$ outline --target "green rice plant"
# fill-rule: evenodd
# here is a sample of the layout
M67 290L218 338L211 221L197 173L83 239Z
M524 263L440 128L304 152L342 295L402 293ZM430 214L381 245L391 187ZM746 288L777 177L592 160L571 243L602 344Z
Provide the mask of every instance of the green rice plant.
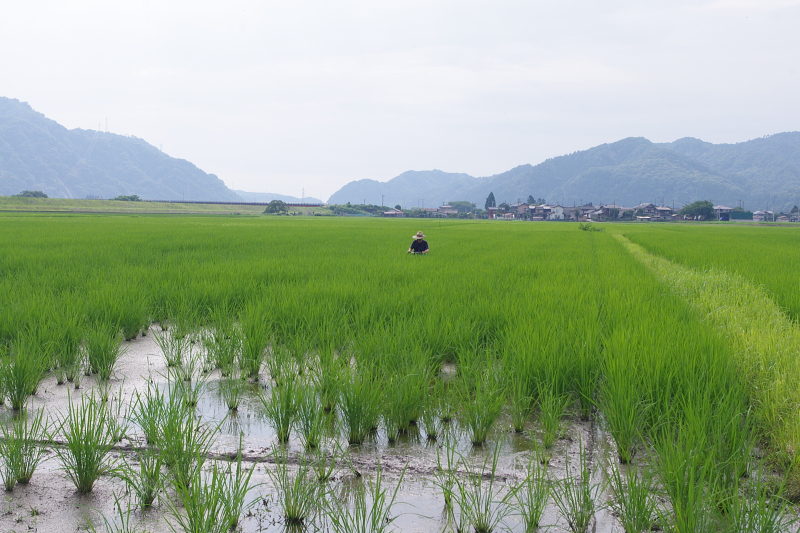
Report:
M126 482L128 489L135 497L140 508L146 509L152 506L162 489L163 482L162 475L163 459L160 453L151 449L144 449L136 451L136 460L133 465L126 459L121 469L120 476Z
M502 521L513 513L514 508L512 504L520 487L507 487L504 491L499 487L496 474L501 445L497 443L491 453L486 453L482 466L478 469L462 457L460 461L466 471L465 477L455 477L454 502L459 511L459 531L467 531L467 525L476 533L490 533L496 530Z
M565 455L566 477L553 485L553 494L555 503L573 533L585 533L587 528L597 509L596 502L602 489L600 484L592 483L590 473L586 451L581 443L579 451L578 473L570 468L569 454Z
M329 345L325 345L319 348L316 359L311 366L312 378L319 392L321 403L324 411L329 412L333 410L339 399L341 378L344 372L343 364L337 356L334 348Z
M241 402L242 398L246 392L248 387L245 377L238 367L232 366L224 373L227 377L220 379L218 383L218 391L223 401L230 411L237 411Z
M339 449L329 450L324 445L320 445L311 452L311 457L310 464L315 476L316 480L321 483L325 483L332 479L337 467L337 458L345 452Z
M114 425L111 420L112 414L105 404L95 397L93 394L83 396L77 406L70 397L67 415L61 418L56 433L61 435L65 441L65 447L56 447L55 451L67 475L81 493L90 493L95 483L102 475L116 472L116 468L109 454L114 445Z
M182 509L170 499L165 500L168 511L173 520L166 522L174 533L226 533L237 528L247 495L253 488L250 481L254 468L246 469L242 466L241 453L239 453L235 464L222 467L214 462L207 473L198 468L194 469L189 479L179 482L173 478L173 488L179 499Z
M17 339L11 348L11 354L0 361L0 379L2 383L1 389L5 392L12 409L16 411L22 410L28 398L36 392L40 382L49 365L49 361L41 349L38 340L38 335L27 330Z
M161 438L163 425L165 420L168 400L164 393L155 385L151 382L148 382L147 388L143 394L137 390L133 392L135 397L130 413L131 419L143 432L147 444L150 445L156 444Z
M173 367L180 366L184 360L185 355L191 348L191 338L185 335L181 336L167 329L154 329L154 340L161 350L165 358L168 367Z
M670 506L660 515L660 521L679 533L685 533L710 530L715 524L713 509L714 505L710 500L715 490L714 486L712 458L709 453L704 453L707 441L706 428L692 422L693 418L690 413L686 420L678 422L676 428L662 428L655 437L654 446L656 453L655 465L659 483L667 497Z
M268 469L267 472L277 492L277 498L281 506L284 521L287 526L299 526L307 523L314 513L320 506L322 496L321 487L310 475L311 471L307 462L304 458L300 458L297 470L292 475L289 471L288 462L288 453L284 450L277 448L273 453L274 469Z
M59 337L57 343L56 361L54 362L57 384L63 384L68 381L70 382L74 381L73 373L75 373L78 366L77 372L81 372L83 368L79 366L83 356L81 348L81 343L83 335L83 328L82 317L75 312L70 313L65 311L66 316L62 315L62 318L59 324Z
M558 394L552 387L547 384L540 384L538 394L539 419L541 430L541 440L543 445L546 450L551 450L556 441L560 438L562 429L561 421L565 414L570 401L569 396L562 394Z
M514 506L522 521L524 533L533 533L539 530L545 507L551 495L551 481L548 476L546 467L539 462L535 455L531 455L523 480L513 489Z
M615 442L620 463L627 464L632 460L636 452L636 445L641 440L649 406L641 397L642 388L639 384L636 366L640 363L632 362L619 354L614 353L615 350L623 350L630 344L624 329L615 330L613 337L605 341L606 357L604 363L604 376L599 396L599 407L606 419L608 430Z
M280 384L285 379L293 379L296 374L295 361L290 350L286 345L273 345L269 351L263 359L268 373L273 383Z
M390 530L391 525L397 517L392 515L392 509L396 501L398 492L406 471L404 468L393 492L384 487L382 470L379 464L373 481L361 478L361 483L352 493L352 505L344 504L338 500L332 492L328 492L324 502L324 507L331 528L334 533L383 533Z
M433 406L429 406L422 416L419 424L425 433L427 441L437 441L443 433L445 429L445 426L442 420L442 416L437 404Z
M507 397L503 378L499 371L493 364L489 363L484 366L471 367L465 366L462 371L463 375L458 392L461 408L460 418L462 423L470 433L470 439L473 445L480 446L486 441L491 430L502 411Z
M12 419L10 426L5 424L0 425L2 432L2 439L0 439L0 457L3 461L4 466L3 475L4 486L7 491L12 491L16 483L29 483L38 465L44 457L46 451L44 442L47 438L49 423L44 419L44 411L40 410L35 414L27 414L21 413Z
M575 387L578 396L579 412L581 420L589 420L596 401L595 396L601 373L599 362L600 329L599 307L595 301L590 301L581 306L582 312L580 317L568 322L572 331L568 334L573 339L570 345L571 355L576 360Z
M257 378L264 360L264 353L270 341L272 333L266 307L250 304L245 310L241 320L242 336L241 366L250 378Z
M150 324L149 307L146 293L144 296L138 291L134 289L127 289L122 291L116 297L113 301L113 309L110 314L112 315L117 330L121 330L125 340L131 340L137 337L140 332L147 329Z
M728 533L779 533L796 530L798 517L790 502L785 497L785 486L782 482L777 488L770 487L764 481L763 471L759 471L743 489L739 497L735 498L730 506Z
M535 400L534 396L531 393L531 388L525 377L516 373L510 375L511 381L508 387L509 393L509 400L511 411L511 420L513 429L516 433L520 433L524 432L525 427L532 414Z
M279 442L284 443L288 442L291 432L297 421L297 415L298 409L296 403L296 395L295 390L297 386L295 379L287 379L279 385L275 384L271 389L268 398L264 393L259 396L262 402L265 416L272 424Z
M242 334L238 327L227 317L215 317L214 320L216 325L209 336L204 339L203 343L206 349L210 361L214 367L221 370L224 376L227 374L228 370L235 366L238 356L241 352L242 348Z
M458 465L460 457L456 450L456 444L451 435L447 435L440 446L437 447L437 467L434 473L435 477L435 484L439 487L442 492L445 510L452 515Z
M379 406L383 391L377 386L373 378L357 372L352 371L345 381L341 384L339 406L342 422L344 424L348 443L352 445L360 445L378 424L380 410Z
M189 410L181 399L171 397L166 407L159 439L157 444L163 456L164 463L170 470L172 484L178 486L186 486L197 476L207 458L210 449L218 433L221 422L216 426L210 426L205 424Z
M90 373L97 374L100 380L106 381L110 379L114 366L119 358L124 352L122 348L123 336L115 330L115 326L105 323L101 323L87 329L84 336L84 348Z
M327 415L324 413L316 387L310 383L297 382L295 389L295 407L297 414L297 430L306 450L318 448L322 440L327 421Z
M614 494L610 504L611 508L627 533L643 533L653 530L658 511L657 491L658 487L655 477L648 472L628 466L623 475L619 466L614 464L606 472L606 477Z
M115 514L115 518L109 520L103 513L101 515L105 528L105 533L147 533L146 530L140 528L133 524L131 518L133 514L133 509L128 501L123 509L122 503L116 493L113 493ZM87 519L86 530L95 533L98 531L92 522Z

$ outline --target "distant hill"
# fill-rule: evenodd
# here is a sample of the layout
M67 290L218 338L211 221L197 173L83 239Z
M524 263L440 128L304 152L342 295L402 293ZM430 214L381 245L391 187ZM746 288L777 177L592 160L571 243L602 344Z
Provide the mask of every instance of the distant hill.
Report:
M304 203L308 204L319 203L325 203L318 199L313 197L307 197L301 198L273 193L257 193L238 190L233 190L241 199L241 201L252 202L270 202L274 200L279 200L288 203Z
M548 202L570 204L580 202L615 203L631 206L643 202L683 205L698 199L710 199L714 202L736 206L739 199L752 208L772 207L789 208L800 201L800 132L791 132L736 144L715 145L694 139L682 139L672 143L656 144L644 138L630 138L547 160L535 166L523 165L497 175L481 178L438 171L408 171L386 182L363 180L351 182L331 196L329 203L379 203L383 194L385 205L419 206L422 202L431 207L448 201L469 200L482 207L489 192L493 192L497 202L524 200L530 195L545 198Z
M143 199L172 200L241 201L240 197L232 191L215 175L206 173L187 161L170 157L142 139L97 131L79 129L69 130L32 109L29 104L13 99L0 97L0 195L13 195L25 190L41 190L51 197L82 199L88 197L112 198L121 195L138 195Z

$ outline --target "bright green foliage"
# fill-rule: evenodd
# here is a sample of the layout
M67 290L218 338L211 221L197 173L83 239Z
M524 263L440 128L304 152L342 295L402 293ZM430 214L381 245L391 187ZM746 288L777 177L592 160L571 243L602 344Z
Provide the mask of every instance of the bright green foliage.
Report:
M115 442L116 423L112 418L113 414L107 405L93 395L84 395L78 404L70 400L67 414L61 419L56 434L61 436L66 442L65 448L54 448L67 475L80 493L88 493L92 491L95 482L103 475L114 471L115 467L109 454Z

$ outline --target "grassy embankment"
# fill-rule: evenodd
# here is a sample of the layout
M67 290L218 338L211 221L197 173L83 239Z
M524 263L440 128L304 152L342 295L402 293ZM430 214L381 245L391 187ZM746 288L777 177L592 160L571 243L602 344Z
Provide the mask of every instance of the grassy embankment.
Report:
M157 214L216 215L261 215L265 209L265 205L228 204L167 203L163 202L98 200L82 200L47 198L25 198L0 196L0 214L23 213L98 213L121 214ZM330 215L330 210L317 207L306 207L302 208L290 208L290 212Z

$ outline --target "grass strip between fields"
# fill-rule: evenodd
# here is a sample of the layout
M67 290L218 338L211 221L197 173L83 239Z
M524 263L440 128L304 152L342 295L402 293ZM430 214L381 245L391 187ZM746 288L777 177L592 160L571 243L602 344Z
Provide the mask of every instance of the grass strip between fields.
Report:
M700 271L674 263L664 258L650 253L621 234L613 234L630 253L649 268L664 282L679 294L726 338L750 384L753 410L762 441L768 443L779 458L788 462L794 459L800 445L800 390L797 380L800 375L800 330L761 287L756 286L737 275L713 269Z

